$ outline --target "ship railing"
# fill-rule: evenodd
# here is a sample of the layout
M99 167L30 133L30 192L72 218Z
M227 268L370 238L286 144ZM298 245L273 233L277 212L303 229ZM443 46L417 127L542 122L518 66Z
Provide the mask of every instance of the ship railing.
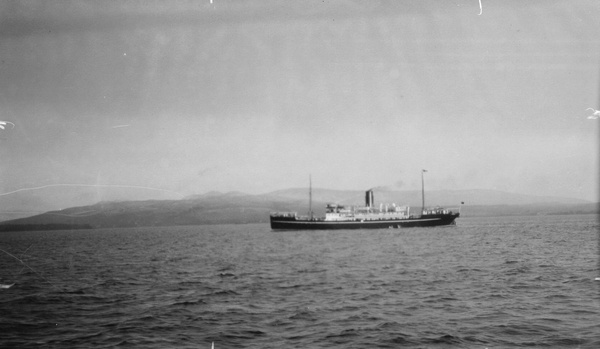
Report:
M313 217L306 215L302 215L300 216L296 216L296 219L306 221L324 221L325 219L321 217L317 217L311 216Z
M297 212L272 212L271 211L270 216L275 217L295 217L297 216Z
M460 212L460 207L449 207L444 209L446 210L449 214L461 213Z
M439 207L435 207L433 208L426 208L422 211L422 215L433 215L448 214L452 214L460 211L460 208L449 208Z

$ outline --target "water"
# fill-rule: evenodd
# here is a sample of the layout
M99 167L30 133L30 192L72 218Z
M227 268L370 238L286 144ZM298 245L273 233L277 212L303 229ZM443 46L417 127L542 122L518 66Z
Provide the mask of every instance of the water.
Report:
M11 289L0 289L0 348L79 348L124 346L146 348L209 348L214 341L215 349L228 348L506 348L534 346L552 348L600 348L600 300L599 231L597 215L482 218L460 218L456 227L348 231L272 232L266 224L6 233L0 234L0 247L24 263L0 251L0 283L16 283Z

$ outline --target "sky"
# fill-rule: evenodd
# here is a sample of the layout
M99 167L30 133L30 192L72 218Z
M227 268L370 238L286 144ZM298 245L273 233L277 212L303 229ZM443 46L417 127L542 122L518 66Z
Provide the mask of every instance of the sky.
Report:
M600 107L600 5L599 1L502 0L478 0L412 1L80 1L0 1L0 120L13 122L0 131L0 202L5 207L32 199L52 202L52 196L91 192L82 202L116 199L171 199L214 191L259 194L287 188L308 186L309 174L314 187L349 190L386 186L399 190L420 189L421 169L426 169L426 187L431 190L493 189L523 194L566 197L599 202L599 120L586 118Z

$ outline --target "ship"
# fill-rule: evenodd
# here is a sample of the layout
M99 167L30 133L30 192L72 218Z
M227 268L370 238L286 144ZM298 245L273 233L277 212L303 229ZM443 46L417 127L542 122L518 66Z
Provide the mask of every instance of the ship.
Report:
M439 206L431 207L425 207L425 198L423 172L428 172L422 169L422 205L416 212L409 206L397 206L395 203L391 205L381 203L378 208L374 203L374 193L372 188L365 192L365 206L346 206L335 203L326 204L326 210L325 217L314 217L312 210L312 183L309 178L309 213L305 216L300 216L295 212L275 212L270 214L270 224L272 230L331 230L360 229L381 229L443 226L456 224L456 220L460 215L460 205L457 212Z

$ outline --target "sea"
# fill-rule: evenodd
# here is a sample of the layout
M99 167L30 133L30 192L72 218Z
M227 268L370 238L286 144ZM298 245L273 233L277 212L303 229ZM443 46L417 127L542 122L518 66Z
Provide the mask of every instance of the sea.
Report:
M275 232L266 224L216 225L0 233L0 284L14 286L0 289L0 348L216 348L512 348L531 347L554 348L600 348L600 296L599 223L597 215L550 215L546 216L460 217L455 226L369 230Z

